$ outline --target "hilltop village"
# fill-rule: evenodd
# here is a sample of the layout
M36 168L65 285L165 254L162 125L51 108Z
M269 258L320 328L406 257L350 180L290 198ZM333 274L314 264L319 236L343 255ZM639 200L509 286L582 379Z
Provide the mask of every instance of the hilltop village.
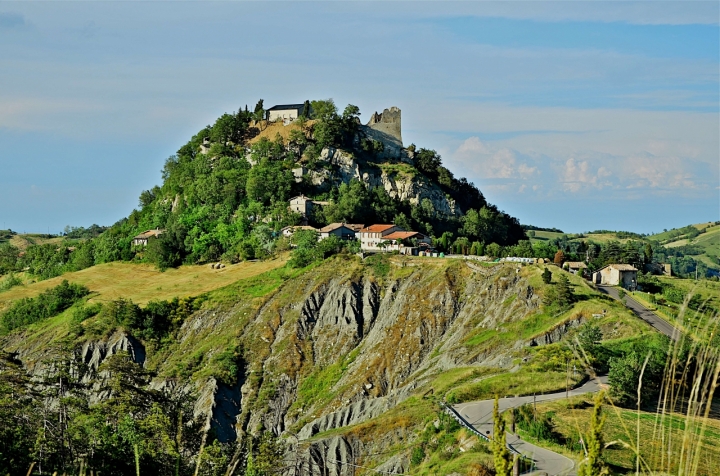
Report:
M473 183L452 174L436 151L403 142L399 107L386 108L362 125L355 105L340 111L330 99L265 107L261 99L252 110L246 106L203 128L164 163L162 184L140 193L138 207L110 227L68 228L63 236L25 235L0 230L0 474L36 474L281 475L435 474L465 476L527 474L636 474L639 461L655 474L669 474L676 461L692 459L693 475L717 473L720 443L711 385L718 373L720 286L717 281L719 222L703 223L650 236L606 229L574 234L526 225L491 204ZM641 440L647 434L661 435L662 452Z

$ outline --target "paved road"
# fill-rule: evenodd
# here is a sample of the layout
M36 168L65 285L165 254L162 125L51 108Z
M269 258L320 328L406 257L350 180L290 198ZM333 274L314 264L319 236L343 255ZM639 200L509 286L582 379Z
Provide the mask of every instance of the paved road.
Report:
M536 465L536 471L530 474L546 473L551 475L576 476L575 462L567 457L543 448L538 447L522 440L514 434L507 433L506 440L510 447L533 459ZM494 400L484 400L482 401L459 404L453 407L468 423L482 433L492 437L493 427L493 412ZM534 396L512 397L499 399L499 408L501 412L527 403L552 401L566 398L566 391L557 393ZM568 395L573 396L597 392L606 385L607 377L601 377L598 379L592 380L580 387L570 391Z
M677 340L682 335L681 331L662 318L657 315L632 298L628 293L625 297L627 307L633 311L638 317L645 321L658 331L668 336L673 340ZM598 290L603 293L607 294L616 300L620 300L618 293L618 288L609 286L597 286Z

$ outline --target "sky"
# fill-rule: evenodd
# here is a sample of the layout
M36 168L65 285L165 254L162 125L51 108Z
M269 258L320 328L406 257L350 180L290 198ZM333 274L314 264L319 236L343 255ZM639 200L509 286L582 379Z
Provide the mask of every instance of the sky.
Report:
M720 218L720 14L718 2L668 1L613 2L512 2L140 2L1 2L0 7L0 226L22 232L59 232L66 226L110 225L136 209L140 192L161 183L161 166L193 135L221 115L264 99L266 106L332 98L341 109L347 104L358 105L366 122L374 111L397 105L402 111L403 143L438 150L449 170L477 184L488 200L526 224L575 232L609 229L649 233Z

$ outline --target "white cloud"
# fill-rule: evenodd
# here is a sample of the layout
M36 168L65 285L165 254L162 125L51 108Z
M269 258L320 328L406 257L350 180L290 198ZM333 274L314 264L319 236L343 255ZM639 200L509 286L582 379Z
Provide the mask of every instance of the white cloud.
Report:
M526 180L539 173L537 167L530 165L513 150L509 148L491 148L477 137L469 137L457 148L455 155L472 169L481 173L483 177L495 179L515 179Z
M572 192L578 192L587 187L591 187L597 189L601 189L611 184L607 181L601 181L601 179L610 177L612 174L606 167L600 166L595 170L587 160L577 161L573 158L569 158L565 163L564 172L562 176L563 189Z

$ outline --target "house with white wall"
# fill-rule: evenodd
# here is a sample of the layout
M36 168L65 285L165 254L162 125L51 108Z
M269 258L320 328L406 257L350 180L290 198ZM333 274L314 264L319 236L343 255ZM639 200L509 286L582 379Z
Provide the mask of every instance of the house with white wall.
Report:
M270 122L281 121L286 125L294 121L303 115L305 106L302 104L287 104L285 105L275 105L266 111L266 119Z

